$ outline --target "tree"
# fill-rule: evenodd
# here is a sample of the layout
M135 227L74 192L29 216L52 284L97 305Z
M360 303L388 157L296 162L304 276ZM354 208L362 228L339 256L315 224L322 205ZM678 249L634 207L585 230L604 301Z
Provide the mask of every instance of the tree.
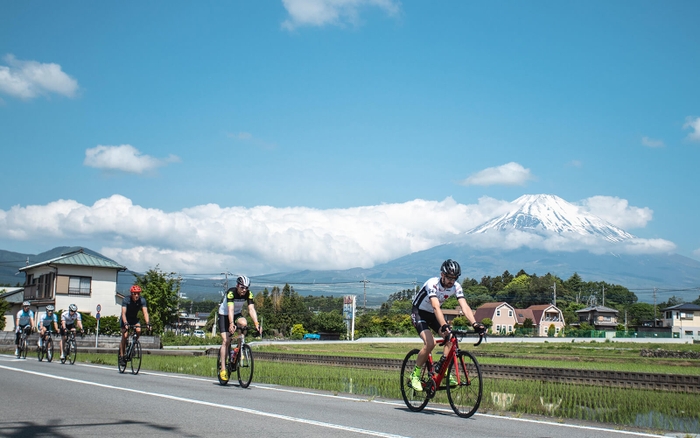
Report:
M120 325L119 320L117 316L106 316L100 318L99 325L99 335L109 335L116 334L120 333Z
M0 298L0 331L4 330L6 324L6 320L5 315L11 308L11 306L9 302L3 298Z
M629 325L633 326L637 326L641 325L644 321L650 321L654 319L654 306L650 304L646 303L636 303L631 305L630 305L628 309Z
M148 271L142 276L137 276L135 284L139 285L142 289L142 296L146 298L148 311L152 328L155 333L162 333L166 326L177 319L178 299L181 282L181 278L173 272L169 273L163 273L157 265L156 267ZM141 318L141 312L139 314Z
M523 322L523 328L528 329L530 329L534 327L534 323L532 319L530 318L526 318Z
M310 327L312 331L330 333L345 333L347 329L346 325L340 312L335 310L330 312L320 312L314 315L312 318Z

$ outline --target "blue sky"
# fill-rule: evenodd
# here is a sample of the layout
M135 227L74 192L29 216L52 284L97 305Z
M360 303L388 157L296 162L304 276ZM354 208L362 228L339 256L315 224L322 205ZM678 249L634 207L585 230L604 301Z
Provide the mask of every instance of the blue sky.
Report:
M696 1L563 1L431 2L376 0L263 1L259 2L48 2L29 1L0 3L0 144L2 148L0 207L0 249L36 254L59 245L85 245L139 271L156 265L185 273L220 272L220 268L253 275L286 270L367 267L452 240L508 208L509 203L524 194L554 194L634 234L650 252L674 252L700 260L699 202L700 122L700 4Z

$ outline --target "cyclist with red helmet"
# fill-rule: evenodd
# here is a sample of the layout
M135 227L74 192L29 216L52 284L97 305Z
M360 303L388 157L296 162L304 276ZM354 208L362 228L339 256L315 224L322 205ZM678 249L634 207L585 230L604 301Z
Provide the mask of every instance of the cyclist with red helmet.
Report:
M138 312L142 311L144 319L150 330L150 321L148 312L146 299L141 296L142 288L138 285L133 285L130 289L130 296L123 299L122 304L122 310L120 320L120 324L122 336L119 349L119 360L120 364L124 364L123 356L128 337L128 331L130 327L134 328L138 338L141 333L140 321L138 317Z
M431 329L446 339L450 333L450 328L445 319L441 306L447 298L453 295L457 297L462 313L470 322L475 330L481 334L485 329L483 324L476 322L473 312L465 299L461 285L457 281L461 274L461 266L455 261L449 259L442 263L440 276L427 280L413 300L412 319L413 324L424 343L423 347L418 354L416 361L416 366L412 378L411 385L415 391L423 391L420 379L420 369L425 363L436 344ZM444 354L448 353L451 347L451 342L445 342L444 347Z

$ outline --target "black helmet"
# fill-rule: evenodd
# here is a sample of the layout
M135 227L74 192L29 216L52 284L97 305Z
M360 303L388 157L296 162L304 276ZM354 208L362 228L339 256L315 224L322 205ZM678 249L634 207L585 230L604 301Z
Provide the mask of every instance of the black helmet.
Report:
M448 260L444 261L441 267L441 272L448 276L459 278L461 275L461 267L457 262L450 259L446 259Z
M250 286L250 282L249 278L243 275L242 275L237 278L237 284L239 284L247 288L251 287Z

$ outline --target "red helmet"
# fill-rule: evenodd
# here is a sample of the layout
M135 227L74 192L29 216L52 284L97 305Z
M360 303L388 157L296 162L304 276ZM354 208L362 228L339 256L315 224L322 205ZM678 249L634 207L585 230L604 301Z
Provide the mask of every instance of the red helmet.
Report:
M140 286L138 285L132 285L130 291L132 293L141 293L142 291Z

